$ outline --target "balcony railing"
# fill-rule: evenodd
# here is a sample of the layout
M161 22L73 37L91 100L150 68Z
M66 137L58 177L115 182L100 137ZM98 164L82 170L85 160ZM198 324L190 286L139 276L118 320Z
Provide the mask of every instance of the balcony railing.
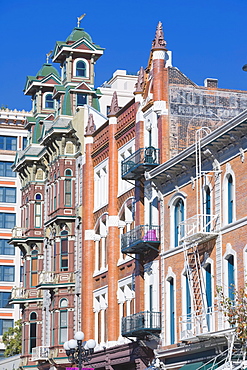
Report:
M144 311L122 318L122 328L121 332L122 336L129 337L144 337L151 334L155 334L158 335L161 331L161 313L159 312Z
M122 161L121 166L121 171L122 179L129 180L133 180L141 178L146 170L150 170L156 166L160 164L159 155L159 149L157 149L152 146L144 148L141 148L124 160Z
M217 325L219 318L219 311L215 310L211 307L209 307L204 314L202 314L196 311L189 314L181 316L179 320L180 326L180 340L188 340L195 337L209 334L218 330ZM222 320L226 323L226 318L225 318L221 311Z
M55 284L55 274L54 272L42 271L39 275L39 285L46 285Z
M205 242L211 239L216 237L218 234L217 229L218 219L217 215L202 214L198 214L184 221L182 221L179 225L180 239L180 243L184 242Z
M30 301L41 300L43 297L43 292L40 291L36 289L26 289L22 287L13 287L11 291L11 296L10 303L16 304L23 303Z
M47 360L48 360L49 351L49 347L39 346L37 347L32 348L32 361Z
M157 250L160 243L160 227L153 225L140 225L126 233L121 236L121 249L122 253L133 253L138 254L142 253L151 249Z
M63 286L64 285L74 284L75 282L75 276L74 272L65 272L67 271L62 272L58 272L58 273L46 271L42 271L39 275L39 283L36 288L43 289L52 288L59 285Z
M25 236L26 228L16 227L15 226L12 230L12 238L24 238Z

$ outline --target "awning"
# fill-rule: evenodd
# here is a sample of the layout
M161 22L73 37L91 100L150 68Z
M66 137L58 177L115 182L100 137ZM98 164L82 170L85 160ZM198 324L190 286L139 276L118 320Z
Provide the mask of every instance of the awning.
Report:
M189 363L182 366L179 370L198 370L196 369L201 368L200 370L206 370L210 368L211 366L212 368L212 363L209 363L204 366L203 367L204 363L204 362L200 361L202 362L199 362Z

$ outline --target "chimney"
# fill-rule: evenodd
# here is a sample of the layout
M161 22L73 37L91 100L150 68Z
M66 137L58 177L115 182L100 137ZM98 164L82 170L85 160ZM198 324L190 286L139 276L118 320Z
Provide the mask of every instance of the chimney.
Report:
M218 79L210 78L206 78L204 81L204 86L210 88L218 88Z

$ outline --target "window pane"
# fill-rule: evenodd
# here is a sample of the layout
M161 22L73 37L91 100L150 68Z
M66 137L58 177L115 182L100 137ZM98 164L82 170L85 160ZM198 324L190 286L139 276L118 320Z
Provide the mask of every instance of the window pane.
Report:
M16 221L16 216L15 214L11 214L5 213L4 216L5 220L5 224L4 228L6 228L10 229L14 228Z
M13 203L17 202L16 201L16 189L14 188L6 188L6 202Z
M52 98L52 94L47 94L45 100L45 108L49 108L53 109L54 107L54 100Z
M1 319L1 325L2 323L1 327L2 331L1 329L0 335L1 335L5 332L11 327L13 327L13 324L14 320L10 319Z
M15 137L6 137L6 148L4 149L9 150L11 150L16 151L17 149L17 138Z
M11 305L10 306L9 301L11 298L11 292L0 292L0 307L3 308L13 308L13 305Z
M10 177L16 177L16 173L13 171L11 167L14 164L11 162L5 162L5 175L3 176Z
M15 247L12 245L8 244L8 240L6 239L0 239L0 254L7 255L15 255Z
M84 94L77 94L77 106L81 106L87 103L87 96Z
M2 281L6 281L13 282L14 280L15 271L15 267L13 266L0 266L1 270L1 273Z

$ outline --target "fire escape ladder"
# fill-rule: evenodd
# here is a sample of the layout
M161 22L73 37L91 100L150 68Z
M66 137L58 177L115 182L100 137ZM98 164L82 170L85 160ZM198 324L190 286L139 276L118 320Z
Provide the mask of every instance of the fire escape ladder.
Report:
M187 275L191 297L193 310L195 321L195 328L196 332L204 333L208 331L208 326L207 322L206 309L204 295L205 288L204 283L201 267L200 258L198 250L197 243L192 244L189 249L185 242L183 245L184 249L185 262Z

